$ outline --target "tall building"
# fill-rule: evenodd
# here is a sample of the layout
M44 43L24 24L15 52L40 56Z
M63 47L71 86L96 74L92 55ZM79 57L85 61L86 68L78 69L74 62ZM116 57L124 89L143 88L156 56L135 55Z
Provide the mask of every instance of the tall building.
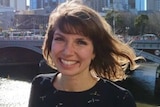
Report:
M160 11L160 0L156 0L156 10Z
M26 10L26 0L0 0L0 5L2 6L14 8L14 10L18 11L21 10Z
M78 0L84 3L85 4L98 12L105 12L104 10L110 9L119 10L123 10L121 11L125 10L138 11L157 10L160 11L160 0ZM70 0L30 0L30 9L34 9L43 8L49 12L50 12L59 4L66 1L72 1Z
M88 5L90 7L98 12L106 12L103 10L108 10L112 9L119 10L123 10L128 9L128 0L83 0L84 4Z
M129 4L129 8L131 9L135 9L137 11L142 11L155 10L160 10L160 0L128 0Z
M30 0L30 9L32 10L33 9L37 9L42 8L48 11L49 12L51 12L55 7L56 9L57 5L65 1L66 0Z
M27 6L26 0L10 0L10 7L16 8L15 9L16 11L25 10L26 10L26 6Z
M145 0L134 0L136 1L135 4L136 2L135 7L137 10L138 11L146 11L147 9L147 1Z
M13 28L14 26L14 21L15 11L27 10L26 9L26 0L0 0L0 28L1 26L3 30L7 30Z
M48 12L50 12L55 8L59 5L58 4L62 3L66 1L72 1L70 0L30 0L30 8L31 10L34 9L42 8L46 10L48 10ZM107 1L105 0L76 0L83 3L87 5L95 10L99 12L102 12L104 7L106 7Z
M160 0L147 0L147 10L153 10L160 11Z
M6 7L10 6L10 0L0 0L0 5L2 6L6 6Z
M45 9L47 13L49 13L54 9L58 6L57 5L67 0L30 0L30 8L31 10L36 9L40 9L41 8Z
M128 0L128 5L129 9L135 9L135 0Z
M98 12L102 12L105 10L103 9L107 7L106 4L107 6L107 1L105 0L82 0L82 2L86 5L90 7Z
M114 9L119 10L128 10L128 0L113 0L113 1L112 5Z

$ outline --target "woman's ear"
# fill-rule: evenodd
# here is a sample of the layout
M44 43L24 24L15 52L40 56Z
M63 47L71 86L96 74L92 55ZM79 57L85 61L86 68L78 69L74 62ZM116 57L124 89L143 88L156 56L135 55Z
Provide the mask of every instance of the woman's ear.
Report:
M94 60L95 56L95 53L93 53L91 60Z

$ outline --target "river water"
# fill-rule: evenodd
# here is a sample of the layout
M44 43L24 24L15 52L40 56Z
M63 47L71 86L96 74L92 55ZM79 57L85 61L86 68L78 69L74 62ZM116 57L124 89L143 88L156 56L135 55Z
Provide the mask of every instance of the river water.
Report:
M160 99L154 98L155 77L156 69L158 65L159 64L152 63L145 63L147 64L142 64L142 66L133 73L131 77L125 81L119 84L126 88L130 90L134 96L136 100L138 107L160 107ZM29 95L30 94L31 82L32 79L27 77L26 79L20 77L18 78L13 78L11 74L7 76L6 74L5 76L1 74L0 77L0 107L27 107L28 103ZM22 77L24 77L25 73L24 74ZM2 70L1 68L0 71ZM12 72L12 69L11 70ZM8 70L7 71L8 73Z
M30 82L23 81L17 80L13 80L4 78L0 78L0 107L27 107L29 97L30 89L31 85Z

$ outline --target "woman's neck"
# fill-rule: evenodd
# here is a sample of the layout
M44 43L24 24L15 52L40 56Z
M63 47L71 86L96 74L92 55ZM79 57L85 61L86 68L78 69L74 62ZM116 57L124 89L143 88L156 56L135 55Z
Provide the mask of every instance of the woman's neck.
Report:
M67 76L60 73L58 74L56 78L54 84L53 82L54 87L58 90L67 91L78 92L87 90L91 88L96 84L99 79L100 78L98 78L89 72L88 75L84 75L80 77L78 76Z

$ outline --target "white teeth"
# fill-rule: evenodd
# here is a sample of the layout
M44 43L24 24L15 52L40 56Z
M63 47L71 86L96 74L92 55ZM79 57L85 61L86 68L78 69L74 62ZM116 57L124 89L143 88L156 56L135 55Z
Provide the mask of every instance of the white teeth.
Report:
M61 58L61 62L67 65L71 65L76 63L76 61L69 61L62 59Z

